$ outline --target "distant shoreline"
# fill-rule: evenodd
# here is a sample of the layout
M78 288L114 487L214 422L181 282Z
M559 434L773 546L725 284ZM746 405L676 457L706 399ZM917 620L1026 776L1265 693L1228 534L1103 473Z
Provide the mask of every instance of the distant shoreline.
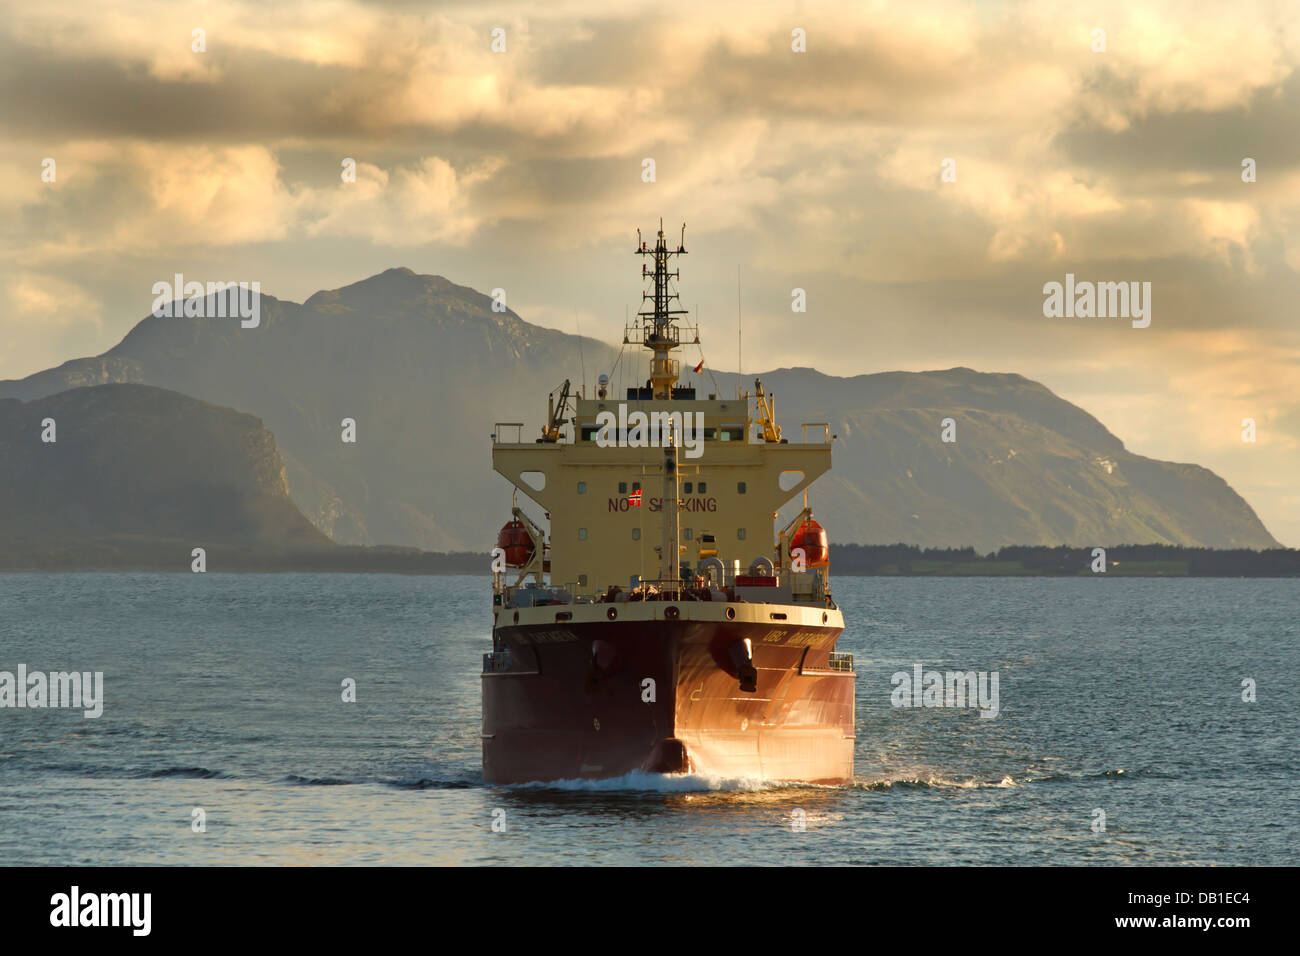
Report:
M1091 547L1008 546L993 554L979 555L972 549L923 549L912 545L831 545L831 571L834 576L915 577L1300 577L1300 549L1265 550L1188 548L1164 545L1117 546L1105 549L1105 572L1095 570L1100 558ZM384 573L428 575L490 575L490 554L469 552L426 552L408 548L345 546L325 550L268 552L215 546L205 550L207 572L254 573ZM44 549L0 550L0 573L61 572L161 572L192 573L190 547L179 544L97 542L79 546L65 545Z

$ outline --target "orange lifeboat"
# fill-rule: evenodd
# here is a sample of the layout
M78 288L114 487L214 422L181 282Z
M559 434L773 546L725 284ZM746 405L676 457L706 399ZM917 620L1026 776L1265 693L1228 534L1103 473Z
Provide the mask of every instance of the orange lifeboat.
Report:
M829 549L827 532L817 521L810 517L801 524L792 537L790 543L791 557L797 549L803 549L807 568L825 568L829 566Z
M517 568L525 567L533 558L535 550L532 540L523 522L515 519L505 524L499 532L496 546L504 551L507 566Z

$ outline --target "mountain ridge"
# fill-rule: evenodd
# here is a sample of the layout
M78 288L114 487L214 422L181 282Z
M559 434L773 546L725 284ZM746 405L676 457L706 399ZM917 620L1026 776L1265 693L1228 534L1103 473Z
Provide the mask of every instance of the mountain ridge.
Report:
M157 547L172 546L186 556L192 547L248 548L269 551L333 548L332 542L304 517L290 499L286 470L271 433L257 417L153 386L121 383L73 388L24 403L0 398L0 453L8 493L0 497L0 542L6 551L35 551L113 542L148 542Z
M263 294L261 326L244 330L237 319L145 317L110 351L0 384L0 395L29 399L80 385L127 381L169 389L259 416L275 435L285 462L291 496L315 526L342 544L394 544L434 551L480 550L508 514L511 488L490 469L488 436L498 421L525 421L527 435L540 427L547 392L580 367L613 373L620 384L640 384L641 359L592 339L530 324L511 310L493 312L491 297L445 278L397 267L294 303ZM1277 547L1251 508L1222 479L1200 466L1156 461L1133 454L1095 417L1021 374L958 368L838 377L802 366L759 373L790 439L799 440L798 422L829 421L837 435L834 467L813 488L813 502L836 540L995 549L1003 545L1161 543L1214 547ZM735 394L735 373L710 372L719 394ZM357 421L355 445L339 440L344 418ZM945 417L955 420L956 443L940 440Z

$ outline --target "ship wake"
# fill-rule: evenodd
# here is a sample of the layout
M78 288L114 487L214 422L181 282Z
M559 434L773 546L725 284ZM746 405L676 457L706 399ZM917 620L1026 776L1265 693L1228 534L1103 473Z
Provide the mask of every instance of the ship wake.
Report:
M601 779L567 779L506 785L513 789L540 789L597 792L643 792L662 793L731 791L738 792L756 792L788 786L779 782L750 778L727 778L696 774L663 774L636 770L620 776Z

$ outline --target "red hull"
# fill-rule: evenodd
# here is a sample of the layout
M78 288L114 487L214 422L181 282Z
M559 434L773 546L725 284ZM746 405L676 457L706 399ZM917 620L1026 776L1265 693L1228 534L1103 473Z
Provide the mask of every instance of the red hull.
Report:
M831 669L829 656L842 627L798 625L776 628L766 623L688 620L610 621L497 627L495 645L505 650L483 674L483 764L485 781L495 784L618 777L637 770L665 773L688 772L707 776L845 784L853 779L854 673ZM748 637L758 681L753 692L742 691L736 647Z

